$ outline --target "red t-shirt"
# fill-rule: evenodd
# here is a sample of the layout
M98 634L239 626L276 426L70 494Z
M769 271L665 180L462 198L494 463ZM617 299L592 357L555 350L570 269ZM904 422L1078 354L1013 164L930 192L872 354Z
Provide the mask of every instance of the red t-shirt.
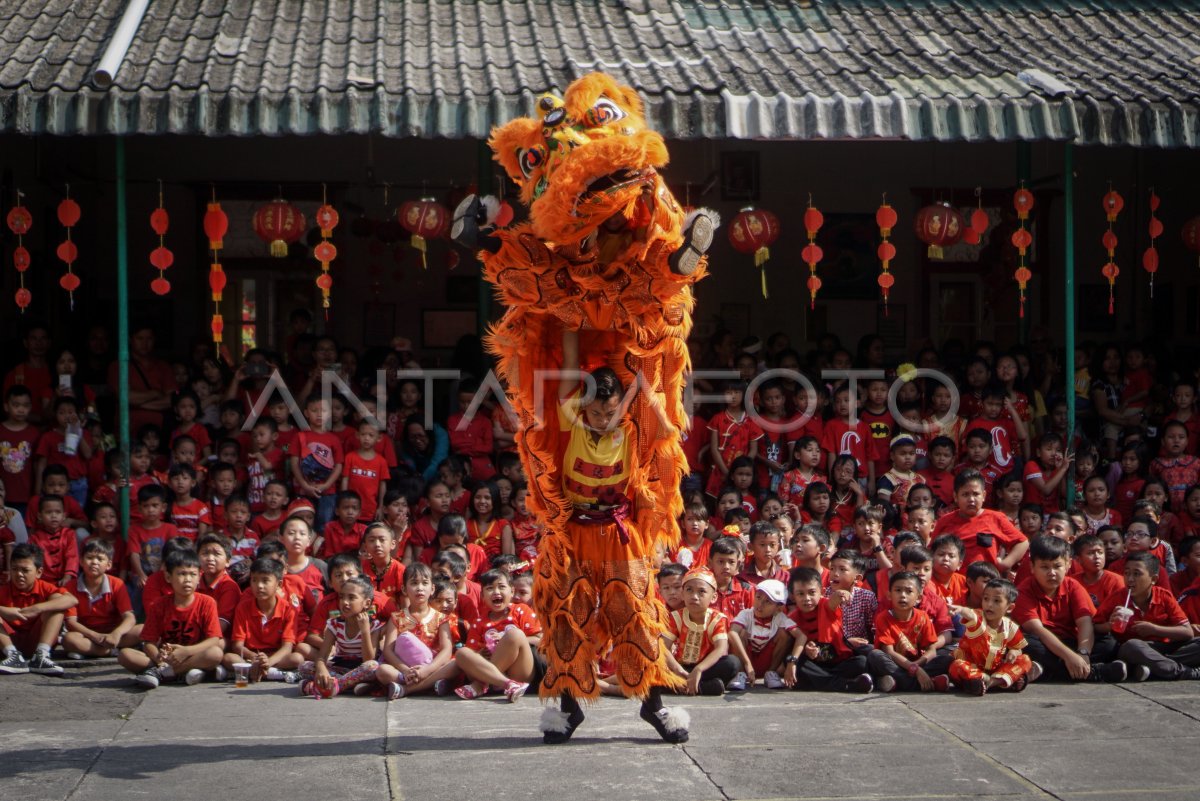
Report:
M35 454L44 457L47 465L61 465L67 470L68 478L73 481L87 477L87 466L85 460L78 451L74 454L66 454L65 449L65 437L63 433L53 429L45 432L37 442ZM90 445L91 441L90 434L84 432L84 438Z
M936 575L931 575L927 586L931 588L949 605L965 605L968 594L968 587L965 573L954 572L949 575L945 582L939 581Z
M1152 586L1149 601L1144 609L1131 601L1129 606L1134 610L1129 625L1138 622L1145 622L1162 626L1175 626L1189 624L1189 618L1169 591L1157 586ZM1126 605L1127 591L1122 589L1111 594L1100 604L1095 616L1096 622L1108 622L1117 606ZM1113 632L1113 636L1121 643L1134 638L1156 642L1169 642L1168 638L1138 637L1127 629L1121 633Z
M717 433L718 450L726 467L730 466L737 457L748 455L751 444L763 436L763 432L756 422L748 415L744 414L740 420L736 420L725 410L715 415L708 423L709 438L711 442L712 432ZM706 487L706 494L716 496L727 479L726 475L720 472L714 464Z
M212 441L208 431L204 426L194 421L185 431L182 427L178 427L171 432L169 440L169 445L173 447L176 440L183 436L191 437L195 442L197 455L202 456L205 448L211 448Z
M893 435L897 429L895 421L891 413L886 409L880 413L874 413L863 407L859 412L859 419L866 424L870 433L870 443L868 447L868 452L875 467L875 476L881 476L891 469L890 444Z
M363 458L357 450L349 453L345 456L343 475L347 480L347 489L356 492L361 500L360 521L369 521L374 519L378 506L380 484L387 480L389 474L386 459L377 452L373 452L369 458Z
M40 433L37 427L29 425L18 431L9 427L8 423L0 423L0 476L4 483L6 494L6 501L11 504L28 503L32 493L33 481L33 458L37 452L37 446Z
M275 519L270 519L264 514L255 515L249 524L249 528L257 534L260 540L265 538L274 532L278 531L283 521L287 518L287 514L281 513Z
M933 468L929 468L917 472L920 478L931 490L936 499L949 508L954 506L953 487L955 476L953 472L948 470L937 470Z
M1073 562L1069 575L1077 580L1086 590L1094 606L1099 607L1100 603L1111 594L1118 591L1124 591L1124 585L1123 576L1106 569L1102 570L1098 578L1092 583L1086 582L1085 577L1077 562Z
M1049 472L1044 470L1036 460L1031 460L1026 463L1023 473L1024 503L1039 504L1042 508L1043 514L1047 515L1059 511L1061 507L1061 498L1062 482L1048 495L1044 495L1032 482L1034 478L1046 481L1049 477Z
M965 452L966 436L972 429L981 428L989 432L992 442L991 462L995 465L1004 473L1012 468L1015 448L1020 444L1015 425L1011 419L1005 418L990 419L982 417L970 420L964 430L963 439L959 444L961 452Z
M680 431L680 444L686 458L689 472L696 473L700 472L702 468L700 453L704 446L708 443L707 434L707 423L702 417L694 415L690 418L690 426Z
M42 367L35 367L23 361L6 374L3 385L3 394L7 392L12 386L21 385L29 389L34 399L53 394L52 375L50 366ZM111 386L116 386L115 382L111 382Z
M227 573L221 573L218 577L216 582L210 585L206 577L202 575L197 587L197 593L213 598L217 606L219 619L227 623L231 623L242 592L236 581L229 577Z
M295 442L295 453L290 455L300 461L300 472L310 483L319 484L326 482L337 466L343 463L344 457L339 436L331 432L298 431ZM320 494L325 495L336 495L338 482L334 481Z
M339 553L348 552L357 554L360 548L362 537L366 529L365 523L355 523L348 532L338 519L334 519L327 522L322 533L324 539L318 556L323 559L327 559Z
M868 425L860 419L853 428L846 421L835 417L825 423L820 444L822 451L835 456L846 454L853 456L858 464L859 476L865 476L868 462L871 457L870 448L872 436Z
M1160 565L1160 569L1155 580L1155 585L1169 592L1171 588L1169 576L1165 567L1163 567L1165 554L1152 549L1151 553L1159 559ZM1106 570L1110 571L1123 578L1124 567L1127 560L1125 556L1106 566Z
M296 609L282 599L277 597L272 610L269 614L265 614L258 608L257 600L253 595L240 599L236 608L230 636L231 642L243 642L245 647L256 651L271 652L281 648L284 642L294 644L304 640L304 631L298 626Z
M995 566L999 558L998 546L1003 545L1009 552L1018 544L1027 540L1005 515L995 510L984 509L974 517L968 518L956 510L938 518L932 535L933 539L946 534L954 534L964 542L965 554L958 572L965 574L967 567L975 561L984 560ZM991 541L986 543L979 541L985 535L991 535Z
M822 597L813 611L804 612L798 608L793 609L788 615L809 640L817 643L820 653L816 661L822 663L842 661L850 656L852 652L845 640L842 624L843 607L831 610L828 605L828 599Z
M169 539L180 536L178 530L172 523L160 523L157 527L147 528L140 524L130 523L127 543L130 554L137 553L141 559L143 572L148 575L152 572L159 570L163 545Z
M290 567L285 568L287 577L297 578L302 581L308 595L305 605L310 611L318 603L325 593L325 576L316 560L308 559L306 565L299 570L294 570Z
M712 607L732 619L742 610L753 606L754 592L754 586L735 577L731 582L729 589L724 591L718 590L717 595Z
M38 545L43 551L44 558L42 579L55 584L66 576L78 576L80 567L77 537L74 530L65 527L53 532L44 530L39 526L29 531L29 543Z
M73 594L78 603L65 614L67 618L77 618L78 623L94 631L105 633L111 632L121 621L124 614L133 610L126 586L121 579L106 575L103 579L99 593L95 596L90 595L83 580L79 580Z
M405 567L401 562L395 559L391 559L386 567L382 572L378 571L370 560L364 560L361 564L362 574L371 580L376 590L388 596L395 597L403 591L403 579Z
M489 611L474 620L465 646L477 652L490 655L509 626L516 626L528 636L535 636L541 633L542 626L535 612L527 605L520 603L512 603L505 616L498 620L492 619Z
M200 499L193 498L190 502L183 504L177 502L172 503L170 513L172 522L179 534L195 542L198 536L200 522L211 527L211 515L208 505Z
M247 485L246 490L247 498L252 512L257 513L262 511L264 507L264 493L266 485L270 479L280 479L287 480L291 478L285 475L285 453L280 447L273 447L263 454L269 464L269 468L264 468L259 459L246 455L244 459Z
M398 462L393 439L386 435L380 437L374 445L374 452L383 457L389 470L398 466ZM357 431L353 428L348 427L342 434L343 452L347 455L360 450L360 442ZM387 476L387 470L383 474Z
M195 592L190 604L183 607L177 606L174 595L163 598L149 606L141 635L143 641L160 645L170 643L181 645L194 645L207 639L220 638L222 634L216 602L210 597Z
M1029 577L1018 586L1018 597L1012 617L1020 625L1032 620L1040 620L1044 627L1060 638L1078 639L1076 621L1083 617L1095 617L1096 610L1084 586L1074 578L1066 577L1053 597L1048 596L1037 582L1035 577Z
M11 607L19 609L46 601L53 595L70 595L68 590L57 586L43 579L37 579L28 592L20 592L11 582L0 586L0 606ZM0 627L7 633L19 633L27 630L34 631L40 619L40 614L24 621L8 621L0 620Z
M937 633L930 617L920 609L913 609L910 618L906 621L899 621L891 609L879 612L875 619L875 647L881 649L888 644L899 654L911 660L916 659L937 640Z
M1122 520L1132 520L1135 501L1140 498L1142 489L1145 484L1145 480L1138 477L1132 478L1123 478L1117 482L1112 495L1112 506L1119 513Z

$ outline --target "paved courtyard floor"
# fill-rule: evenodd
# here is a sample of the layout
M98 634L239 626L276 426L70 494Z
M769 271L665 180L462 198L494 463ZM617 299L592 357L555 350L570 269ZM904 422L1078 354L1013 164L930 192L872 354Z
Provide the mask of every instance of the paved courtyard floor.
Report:
M570 745L542 747L536 729L542 706L532 697L514 706L499 700L341 698L323 701L299 698L294 687L270 683L239 691L231 684L167 685L148 693L135 688L113 661L68 668L66 677L0 676L0 798L27 801L121 801L129 798L180 801L343 799L617 801L624 799L977 799L1200 799L1200 683L1147 683L1135 685L1035 685L1019 696L893 695L864 696L758 691L716 699L679 699L692 715L692 740L684 746L664 745L637 716L634 703L607 698L594 708Z

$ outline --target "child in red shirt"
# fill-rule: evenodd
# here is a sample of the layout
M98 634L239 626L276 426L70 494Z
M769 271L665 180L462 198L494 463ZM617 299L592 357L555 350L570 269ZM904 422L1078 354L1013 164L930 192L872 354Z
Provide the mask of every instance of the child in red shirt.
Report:
M81 506L88 501L87 461L91 458L93 450L90 435L84 432L80 436L80 421L76 399L72 397L59 395L55 400L53 408L55 427L45 432L39 439L35 453L35 492L43 492L40 478L48 465L58 465L66 469L69 482L69 493ZM67 446L68 433L75 443L72 448Z
M404 569L404 595L407 601L407 609L392 614L384 633L381 648L384 657L376 677L379 683L387 687L389 701L431 689L443 675L454 654L453 636L450 626L450 615L434 606L435 584L430 569L423 564L415 563Z
M827 477L819 471L822 463L822 453L819 442L815 437L805 436L795 441L793 467L783 474L778 491L780 499L786 508L790 503L798 509L803 503L805 491L809 485L815 482L827 483Z
M1123 584L1121 575L1105 569L1106 555L1104 544L1098 534L1083 534L1072 543L1074 558L1071 570L1072 576L1081 583L1087 592L1093 604L1097 606L1112 593L1122 589Z
M502 553L515 554L516 550L511 527L507 521L497 516L499 501L499 490L494 482L487 481L477 485L472 495L471 506L471 517L466 521L467 529L467 542L481 550L485 559L490 559Z
M983 394L981 410L982 415L969 420L965 428L967 432L982 428L988 435L991 446L991 461L1002 474L1012 469L1014 457L1019 456L1029 457L1029 440L1028 431L1002 384L994 382L988 385Z
M305 618L313 613L317 604L324 594L327 581L327 567L324 561L312 558L308 555L314 534L307 522L297 517L290 517L281 528L279 541L284 550L285 573L283 579L284 585L294 587L302 594ZM261 551L256 555L262 555Z
M680 526L681 534L679 545L667 554L668 561L680 564L686 569L694 565L707 564L710 555L711 541L705 536L709 526L707 511L702 504L697 503L688 506L685 510Z
M75 587L76 605L66 613L66 632L62 644L68 654L99 657L110 655L115 649L135 646L140 639L141 627L137 625L127 590L122 580L108 574L113 564L113 550L111 544L102 539L91 539L83 545L82 560L82 572Z
M1015 692L1021 692L1029 681L1035 681L1040 675L1040 669L1034 670L1032 661L1022 651L1028 644L1018 625L1007 616L1012 610L1018 596L1016 587L1008 580L990 580L984 588L981 608L977 610L962 606L953 606L952 610L965 623L966 631L956 650L948 673L968 694L980 696L993 689L1009 689Z
M368 525L363 534L360 548L354 552L361 555L361 572L370 580L377 591L400 603L403 586L404 565L392 556L394 549L394 536L389 526L381 521Z
M702 566L691 570L684 576L683 587L684 609L670 613L667 622L667 630L662 636L668 649L666 656L668 667L686 681L684 692L690 695L723 695L728 683L733 681L741 666L738 658L730 654L729 619L712 605L718 590L718 582L711 570Z
M228 498L224 506L225 514L225 524L220 533L229 541L231 552L231 565L254 559L260 541L249 525L251 514L249 501L243 496L234 494Z
M1040 505L1044 514L1048 515L1061 509L1061 502L1065 480L1074 458L1074 454L1067 454L1064 458L1062 437L1055 433L1046 433L1039 439L1035 459L1026 463L1023 475L1026 502Z
M314 500L317 508L316 529L323 530L325 523L333 518L338 482L342 474L344 457L339 436L330 432L327 427L331 406L318 395L313 395L305 400L304 415L311 430L298 432L295 441L295 453L289 453L294 484L298 493Z
M8 388L4 396L5 421L0 422L0 451L4 460L4 479L8 503L20 511L24 510L33 492L35 457L40 430L28 422L33 407L32 396L29 389L20 384Z
M62 587L73 587L79 572L78 540L75 531L64 526L65 506L63 498L46 494L40 498L37 524L29 533L29 542L40 547L43 554L42 579Z
M142 522L130 524L127 542L129 552L130 582L136 589L144 587L149 575L159 570L163 556L163 546L168 540L180 536L174 525L162 522L166 507L166 491L162 486L144 486L138 493L138 502L142 515Z
M890 608L879 612L875 621L876 636L875 647L866 658L877 688L882 692L897 690L946 691L950 687L947 673L951 659L948 655L938 655L939 637L929 616L916 606L922 595L922 582L916 574L908 571L900 571L889 578Z
M830 477L834 476L835 461L840 457L847 455L853 457L857 466L863 469L867 491L873 491L875 480L875 465L870 451L871 433L869 426L859 418L852 426L849 422L852 408L857 402L857 398L851 398L848 385L841 385L834 391L833 400L834 417L825 423L820 444L822 450L826 455Z
M251 431L250 447L246 455L245 464L247 479L246 493L253 513L261 513L265 507L265 489L270 481L284 478L286 474L285 465L285 453L277 444L278 432L276 423L271 417L265 417L258 420Z
M743 609L748 608L753 604L753 585L738 578L739 569L744 558L744 547L740 538L723 536L712 542L707 568L713 575L716 583L713 607L731 619Z
M439 478L431 481L426 485L425 494L427 513L416 517L404 553L403 562L409 564L420 559L422 551L436 542L440 521L446 515L451 513L451 493L448 484Z
M135 674L134 679L138 685L151 690L159 685L161 681L181 678L189 685L199 682L207 671L214 669L222 660L221 632L216 604L213 599L197 592L200 576L199 560L194 551L181 550L171 554L164 567L173 593L150 606L141 633L142 649L122 648L118 655L118 663Z
M378 519L378 511L383 504L383 499L386 493L389 473L386 459L375 450L382 434L371 419L365 419L357 425L358 448L346 454L341 482L342 491L354 491L359 496L361 505L358 517L359 522L368 522Z
M470 683L456 689L455 694L467 701L485 695L489 685L502 689L509 703L515 703L527 690L535 668L533 649L540 643L542 628L536 614L526 605L512 602L512 589L509 574L501 570L488 570L480 578L484 608L473 624L466 644L455 656L455 667L469 678Z
M953 491L954 475L952 471L956 453L955 440L945 436L939 436L931 440L928 447L929 466L917 472L921 481L928 486L940 505L948 507L954 505Z
M451 451L470 460L470 477L477 482L490 479L496 472L491 458L493 447L493 423L482 407L467 417L468 410L480 386L477 381L467 380L460 383L458 395L459 411L449 417L447 426Z
M962 540L954 535L944 535L932 541L929 548L933 555L932 572L929 583L948 606L960 606L965 605L968 593L966 576L961 570L965 549Z
M85 546L89 541L98 540L107 543L112 552L109 574L120 578L124 581L128 563L128 554L125 542L120 535L117 511L112 504L99 503L93 505L89 537L84 542Z
M237 490L237 468L233 464L221 461L212 464L208 471L208 505L212 530L219 531L224 531L226 526L225 511L225 503Z
M1096 638L1093 621L1096 610L1083 586L1068 575L1070 564L1070 546L1063 540L1054 537L1040 536L1030 544L1032 575L1018 586L1018 600L1012 616L1021 627L1028 641L1025 653L1042 668L1044 675L1055 680L1123 681L1127 674L1125 663L1108 661L1115 655L1116 644L1111 637Z
M1156 575L1161 568L1157 558L1147 552L1138 552L1127 557L1124 574L1125 592L1117 591L1104 600L1097 611L1095 628L1098 634L1112 633L1121 644L1118 653L1119 659L1129 665L1129 678L1133 681L1142 681L1150 677L1169 680L1200 680L1200 639L1194 637L1189 619L1170 592L1156 585ZM1117 613L1118 607L1129 616L1123 618Z
M744 382L734 382L726 386L724 393L726 408L711 419L708 423L710 451L713 464L705 489L707 494L715 497L726 482L733 461L740 456L747 456L751 461L751 468L758 454L758 445L764 433L754 420L747 415L743 403L746 386Z
M252 683L264 680L284 681L290 678L285 671L297 670L304 661L304 656L294 646L303 639L304 631L297 618L296 610L281 597L283 566L276 560L269 558L256 558L250 566L250 594L240 599L235 611L230 636L230 646L223 659L224 668L231 673L236 663L245 662L251 665L249 678Z
M935 538L947 534L955 534L964 543L965 555L960 570L965 570L965 566L982 559L994 565L1002 572L1012 570L1029 549L1029 543L1017 528L1001 513L984 507L987 491L987 483L979 473L971 470L959 474L955 480L955 498L956 510L939 518L933 533ZM1003 558L998 557L1000 545L1008 550Z
M196 542L196 549L200 560L201 576L196 591L213 598L217 605L218 616L223 637L228 637L236 608L242 596L241 586L227 573L231 554L229 540L219 534L209 533Z
M1168 490L1172 509L1182 509L1184 505L1184 498L1188 488L1200 482L1200 458L1186 453L1188 441L1188 430L1186 425L1177 421L1170 421L1163 426L1162 455L1153 460L1150 466L1150 475L1163 480Z
M322 538L318 550L318 555L325 560L338 552L357 552L366 528L365 524L358 522L361 508L361 499L355 491L343 490L336 495L335 518L328 521L322 533Z
M195 541L208 532L212 521L208 505L193 495L197 482L195 469L187 465L178 464L171 466L168 472L168 486L172 495L170 506L170 519L180 535Z
M790 577L791 595L794 607L789 616L797 625L798 637L794 640L791 651L784 659L783 684L790 688L866 693L874 688L874 682L867 670L867 656L853 654L844 636L843 613L850 596L849 592L833 591L828 599L822 596L822 577L819 571L809 567L793 568Z
M65 612L76 604L76 598L65 589L42 579L43 555L40 547L31 543L21 543L12 548L9 563L9 582L0 586L0 648L5 656L0 663L0 673L15 674L32 672L47 675L62 675L63 669L51 660L50 654L60 635Z
M289 494L287 485L282 479L273 479L268 481L263 492L264 504L263 510L252 518L250 527L256 534L260 541L277 534L281 525L287 517L287 508L289 500Z

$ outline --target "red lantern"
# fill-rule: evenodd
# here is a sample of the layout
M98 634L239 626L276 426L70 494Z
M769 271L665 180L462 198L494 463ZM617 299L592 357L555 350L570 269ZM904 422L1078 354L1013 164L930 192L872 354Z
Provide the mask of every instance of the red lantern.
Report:
M78 257L78 250L71 238L71 230L78 222L81 216L81 211L79 205L69 197L69 185L67 185L67 196L59 205L57 209L57 218L66 230L66 240L57 247L57 256L67 265L67 272L59 279L60 286L69 293L71 310L73 310L73 294L80 284L78 276L73 273L73 263Z
M150 214L150 226L159 239L159 246L151 251L149 258L151 265L158 270L158 275L151 283L151 288L158 296L165 296L170 290L170 283L165 279L164 271L172 266L174 257L172 251L165 247L165 236L169 228L169 216L164 207L161 180L159 186L159 206Z
M19 275L20 285L14 296L15 301L23 314L31 301L31 294L24 284L24 275L31 265L31 253L23 246L23 236L32 228L32 217L29 211L23 205L17 205L10 210L6 218L6 222L9 228L17 238L17 245L13 253L13 260L14 266ZM22 194L18 188L17 195L19 204Z
M1012 234L1011 241L1018 251L1018 268L1015 273L1019 289L1019 316L1023 319L1025 312L1026 289L1032 274L1025 264L1026 253L1033 243L1032 233L1026 228L1026 222L1035 204L1034 195L1022 185L1014 194L1013 205L1018 217L1020 227Z
M889 237L898 219L896 211L886 203L886 193L876 215L876 221L880 230L881 242L877 249L877 255L881 262L881 273L877 278L877 282L881 289L883 299L885 316L888 316L888 303L890 291L895 282L895 277L889 270L891 260L895 258L896 250L894 244L889 241Z
M223 297L223 291L227 283L227 279L222 267L219 263L213 263L210 268L209 280L210 290L214 303L219 303Z
M1181 231L1181 236L1186 248L1190 251L1194 253L1200 254L1200 215L1187 221Z
M944 249L958 243L963 235L965 225L961 215L946 203L936 203L918 210L914 223L915 234L928 245L927 254L929 258L939 260L944 257Z
M1110 187L1102 202L1105 211L1108 224L1108 228L1102 235L1102 245L1106 251L1108 260L1102 269L1102 275L1108 280L1110 292L1108 311L1110 315L1114 314L1114 296L1115 282L1120 271L1115 262L1115 251L1118 244L1118 239L1113 230L1113 225L1123 207L1123 197Z
M450 220L449 211L432 197L424 197L419 200L405 202L399 210L397 218L402 227L412 235L411 245L422 253L422 267L427 269L427 244L428 240L444 236L449 227Z
M228 231L228 218L214 198L214 200L207 205L207 209L203 223L205 233L209 240L209 249L215 251L223 249L223 238Z
M808 283L810 291L810 308L815 308L815 299L821 284L820 280L816 273L817 264L823 257L823 250L814 242L818 232L823 223L823 216L819 210L812 206L812 199L810 193L809 206L805 213L804 222L808 239L808 243L802 251L802 257L810 269L810 279Z
M325 193L326 189L323 184L322 189L323 194L322 205L316 213L316 217L322 239L314 248L313 254L320 264L321 273L316 279L316 283L322 294L322 304L327 321L329 314L331 289L333 281L329 271L331 262L337 257L337 248L329 240L334 228L338 225L339 216L336 210L328 204Z
M767 281L765 271L765 264L770 258L769 248L778 238L780 231L778 218L769 211L746 207L741 210L732 222L728 230L729 242L739 253L754 254L755 267L760 268L763 299L768 297Z
M257 208L252 219L253 229L260 239L269 243L271 256L278 258L287 257L288 245L299 240L306 230L306 221L304 215L294 206L282 199L275 199Z
M326 239L332 236L332 230L339 224L339 216L336 210L327 204L323 204L316 212L316 221L320 230L321 237Z

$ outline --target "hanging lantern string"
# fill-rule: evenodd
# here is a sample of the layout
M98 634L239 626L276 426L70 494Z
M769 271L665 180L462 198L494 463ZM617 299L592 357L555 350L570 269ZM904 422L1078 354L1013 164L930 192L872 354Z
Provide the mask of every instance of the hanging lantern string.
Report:
M1148 223L1149 245L1143 255L1142 262L1143 268L1149 275L1149 294L1153 299L1154 289L1154 280L1159 264L1159 257L1156 245L1156 239L1163 233L1163 226L1156 213L1160 205L1160 200L1153 186L1149 188L1149 203L1150 215Z

